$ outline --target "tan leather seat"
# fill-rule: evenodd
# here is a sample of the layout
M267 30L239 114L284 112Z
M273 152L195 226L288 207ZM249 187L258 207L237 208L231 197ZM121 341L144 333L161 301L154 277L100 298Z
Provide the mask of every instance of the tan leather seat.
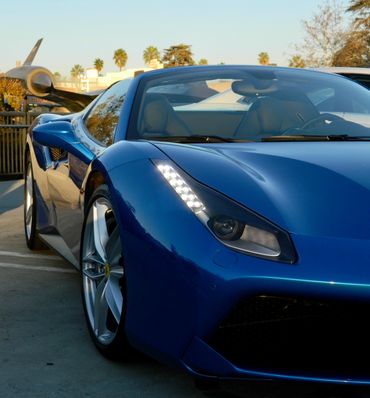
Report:
M152 93L154 94L147 94L145 98L141 115L141 120L139 123L139 132L145 136L149 134L152 135L168 135L179 136L190 135L191 133L186 125L176 113L167 99L164 95Z
M262 96L256 99L249 109L245 114L235 132L234 136L240 138L254 137L260 135L279 135L288 129L293 128L299 128L308 121L320 116L317 110L307 97L300 93L291 91L285 92L281 92L277 91L270 96Z

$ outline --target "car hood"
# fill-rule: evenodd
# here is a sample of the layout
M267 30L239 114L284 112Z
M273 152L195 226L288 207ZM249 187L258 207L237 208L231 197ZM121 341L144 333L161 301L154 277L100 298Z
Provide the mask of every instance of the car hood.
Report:
M156 146L181 168L195 179L226 195L292 233L307 235L317 235L358 239L370 239L370 142L287 142L261 143L253 143L188 145L168 143L156 143Z

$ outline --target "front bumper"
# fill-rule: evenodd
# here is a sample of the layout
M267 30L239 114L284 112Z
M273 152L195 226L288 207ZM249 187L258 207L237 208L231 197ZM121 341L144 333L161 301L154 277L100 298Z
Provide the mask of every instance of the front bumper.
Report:
M240 274L224 276L224 301L229 303L229 307L207 333L197 336L191 343L182 358L187 367L198 373L224 378L267 378L352 384L370 384L370 367L367 362L370 355L370 258L369 241L327 237L312 237L293 235L293 240L299 254L299 262L293 266L275 265L266 262L259 264L246 256L235 254L235 266L229 266L229 270L237 268ZM235 297L235 301L228 300L228 294ZM250 275L242 274L243 267ZM225 309L222 304L218 309Z

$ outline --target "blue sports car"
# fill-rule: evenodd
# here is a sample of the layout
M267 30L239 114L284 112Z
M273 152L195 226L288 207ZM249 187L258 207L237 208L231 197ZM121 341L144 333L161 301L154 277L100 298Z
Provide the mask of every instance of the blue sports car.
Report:
M204 66L158 70L116 83L100 95L82 112L66 116L41 115L29 130L25 155L25 234L28 247L35 250L45 243L63 256L81 271L82 300L91 337L99 350L107 357L129 356L135 349L203 378L277 378L341 383L370 384L370 244L370 91L344 77L314 71L272 67L226 66Z

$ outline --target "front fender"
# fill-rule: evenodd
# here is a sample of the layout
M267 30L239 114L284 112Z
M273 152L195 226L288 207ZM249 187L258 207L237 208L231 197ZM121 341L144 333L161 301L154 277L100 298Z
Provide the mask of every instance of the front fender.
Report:
M112 191L115 185L111 180L110 175L111 171L124 165L135 161L154 158L157 159L167 159L167 157L159 150L149 142L121 141L109 147L99 156L92 161L87 170L85 178L83 182L81 192L85 195L82 201L85 209L96 187L102 183L106 183Z
M189 311L189 308L204 308L213 296L218 281L210 277L209 267L215 267L211 259L220 251L220 245L179 198L176 193L166 182L149 159L138 159L109 170L109 188L111 193L114 210L120 226L128 291L128 306L126 322L126 333L132 345L163 361L169 361L174 355L179 358L196 332L197 318L202 311Z

